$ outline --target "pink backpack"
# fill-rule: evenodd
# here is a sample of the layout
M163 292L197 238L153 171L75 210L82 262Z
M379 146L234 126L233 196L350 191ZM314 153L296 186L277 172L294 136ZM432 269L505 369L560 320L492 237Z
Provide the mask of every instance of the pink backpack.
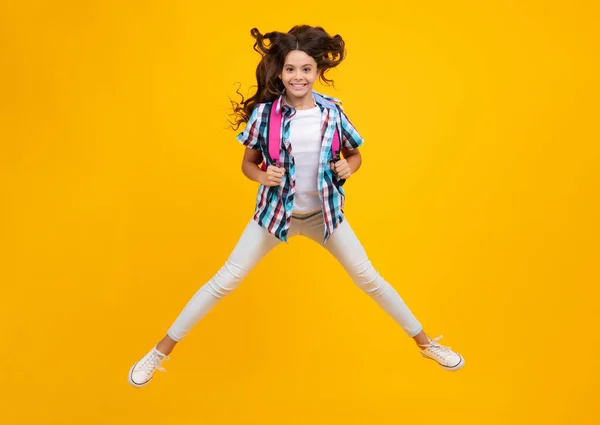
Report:
M268 152L271 163L280 168L281 133L281 128L282 116L281 109L279 113L277 113L273 102L270 108L269 126L267 134L268 142ZM340 160L340 140L337 126L334 134L332 146L333 158L333 162ZM263 162L261 168L265 172L268 166L266 162Z

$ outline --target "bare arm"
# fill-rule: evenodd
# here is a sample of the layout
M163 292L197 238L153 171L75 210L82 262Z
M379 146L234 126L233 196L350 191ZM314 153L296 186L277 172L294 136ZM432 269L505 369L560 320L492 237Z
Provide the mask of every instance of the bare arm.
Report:
M343 156L346 160L350 168L350 173L353 174L359 169L362 163L362 157L360 152L358 148L350 150L343 148L342 151Z
M263 184L263 175L267 174L258 167L262 161L262 155L260 151L246 148L244 154L242 162L242 172L247 178L251 180Z
M262 155L260 151L249 148L246 148L242 162L242 172L247 178L251 180L267 186L276 186L280 184L284 173L284 169L271 166L268 167L267 171L262 171L258 166L262 161Z
M357 171L360 167L362 163L362 158L360 152L357 148L350 150L343 148L342 153L344 158L333 164L332 169L339 177L343 179L347 179Z

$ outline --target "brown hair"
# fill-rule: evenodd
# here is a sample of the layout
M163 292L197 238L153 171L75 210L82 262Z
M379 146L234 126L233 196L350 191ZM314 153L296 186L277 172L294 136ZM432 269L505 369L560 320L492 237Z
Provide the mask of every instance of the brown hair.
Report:
M286 56L293 50L301 50L314 59L317 64L320 80L327 85L332 85L334 81L325 77L326 71L339 65L345 57L345 43L340 35L331 36L321 27L313 27L306 25L300 25L292 28L288 33L276 32L270 32L263 35L255 27L251 31L251 35L255 39L254 50L261 54L262 58L256 69L257 90L255 94L247 99L239 92L239 88L235 91L243 98L239 103L231 100L234 120L231 124L234 131L243 123L247 122L253 110L258 103L273 101L283 93L284 87L282 82L278 77L283 67Z

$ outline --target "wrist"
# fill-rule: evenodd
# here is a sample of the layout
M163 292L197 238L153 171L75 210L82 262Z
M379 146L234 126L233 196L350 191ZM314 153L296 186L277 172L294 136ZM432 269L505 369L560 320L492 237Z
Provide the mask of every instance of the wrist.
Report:
M350 173L353 174L359 169L362 161L360 157L361 156L355 155L357 156L352 155L354 156L351 156L346 159L349 166Z
M258 183L266 186L268 182L267 181L267 172L262 170L261 169L257 179Z

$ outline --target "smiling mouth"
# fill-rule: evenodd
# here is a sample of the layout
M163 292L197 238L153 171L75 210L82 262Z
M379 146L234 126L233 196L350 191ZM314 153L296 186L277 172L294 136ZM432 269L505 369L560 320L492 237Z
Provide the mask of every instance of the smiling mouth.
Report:
M292 83L290 84L292 88L296 89L300 89L306 87L307 85L306 83L300 84L294 83Z

